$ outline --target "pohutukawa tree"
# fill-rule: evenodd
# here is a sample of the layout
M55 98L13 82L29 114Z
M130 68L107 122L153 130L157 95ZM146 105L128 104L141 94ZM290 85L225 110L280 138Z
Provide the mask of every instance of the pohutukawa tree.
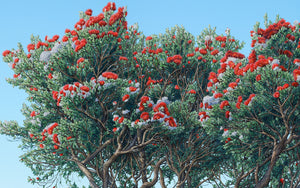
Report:
M88 179L91 187L152 187L157 184L165 188L174 180L177 187L199 187L206 182L222 187L235 186L255 186L259 187L282 184L296 187L300 182L298 162L299 158L299 90L298 83L300 79L299 26L292 26L283 20L267 26L265 30L256 27L252 33L254 48L247 61L244 55L237 51L244 46L226 31L226 35L217 35L214 29L206 29L198 36L195 44L195 38L183 28L177 26L160 35L144 36L138 29L137 25L127 27L126 16L126 7L116 8L115 3L108 3L99 15L93 17L91 8L80 14L80 19L75 25L73 30L67 29L60 41L58 35L42 40L37 37L32 37L26 53L20 43L18 50L4 51L3 58L16 73L7 82L24 90L28 93L31 106L24 105L22 111L26 118L21 127L16 121L0 122L0 133L21 139L24 155L20 158L38 177L28 179L33 183L41 185L57 185L61 176L68 181L70 175L75 173ZM223 183L222 175L230 176L231 180Z
M300 182L299 158L300 138L300 120L299 116L300 102L299 91L300 71L300 49L299 40L300 36L299 23L293 26L288 22L278 17L275 23L269 22L266 15L266 29L259 28L259 24L255 26L253 31L251 31L252 43L253 48L247 59L240 54L227 52L225 56L221 59L219 72L211 72L209 79L212 83L211 90L212 94L205 97L203 102L213 106L212 109L206 109L200 114L205 114L210 117L202 121L204 126L211 136L217 136L222 137L225 144L224 147L229 154L232 155L232 163L227 166L228 174L232 179L232 184L236 187L245 187L249 186L258 187L280 186L293 187L297 187Z

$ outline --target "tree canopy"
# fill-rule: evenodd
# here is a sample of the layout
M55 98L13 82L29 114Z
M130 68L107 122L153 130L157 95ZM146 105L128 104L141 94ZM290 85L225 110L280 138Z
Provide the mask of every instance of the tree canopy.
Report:
M248 57L238 51L243 48L243 43L231 36L230 30L226 30L225 35L217 35L215 28L205 28L197 38L182 27L176 26L159 35L144 36L137 25L127 26L127 10L123 7L117 8L115 3L108 3L99 15L93 17L91 8L81 13L79 21L75 24L73 30L66 29L63 38L57 35L43 40L38 37L32 36L26 52L20 43L17 49L3 51L3 59L15 72L12 78L6 79L9 83L26 91L31 106L23 105L22 112L26 118L21 126L15 121L0 121L0 133L22 141L21 147L24 152L20 159L39 178L28 178L32 183L47 187L58 185L61 177L68 181L68 177L74 173L89 180L90 187L152 187L159 184L163 188L175 181L177 187L200 187L206 182L218 187L264 187L271 186L296 187L300 185L299 154L300 136L299 104L300 58L300 33L299 24L292 25L279 17L273 24L266 16L265 30L257 24L251 32L252 42L252 50ZM230 180L224 182L222 176L227 176Z

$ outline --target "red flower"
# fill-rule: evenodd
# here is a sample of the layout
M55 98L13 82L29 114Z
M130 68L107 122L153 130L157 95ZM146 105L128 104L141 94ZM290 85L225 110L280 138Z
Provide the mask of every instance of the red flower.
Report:
M188 91L188 93L192 94L196 94L196 91L192 89L193 90Z
M278 98L280 95L278 91L274 93L273 96L273 97Z
M35 111L32 111L30 115L32 117L36 116L36 115Z
M117 128L115 126L113 129L113 132L116 132L117 130Z
M194 53L191 53L187 54L187 57L193 57L194 55Z
M124 118L123 116L119 119L118 123L122 124L121 123L123 122Z
M191 44L192 42L192 40L188 40L188 44Z
M296 68L293 72L294 80L296 81L300 80L299 77L300 79L300 69L298 68L297 70Z
M229 102L226 100L224 101L222 101L220 105L220 109L223 110L224 106L229 106Z
M81 59L80 57L77 61L77 65L78 64L84 61L85 59L81 57Z
M126 57L120 56L119 58L120 62L121 60L128 61L128 58Z
M89 92L90 88L89 90L89 87L85 86L81 86L80 88L82 91Z
M148 112L144 112L140 115L141 116L139 117L145 121L149 119L149 113Z
M68 37L67 36L63 36L62 40L63 42L67 42L68 41Z
M137 88L130 86L129 89L132 93L133 92L137 90Z
M113 3L109 2L103 9L103 13L104 12L112 10L115 11L116 10L116 6L114 2Z
M164 120L165 122L168 121L170 127L177 127L176 123L173 117L168 117L170 118L167 118Z
M95 34L96 35L100 33L99 30L95 29L91 30L88 31L90 35Z
M236 82L231 82L230 84L229 82L229 87L231 87L232 89L236 89L234 88L238 85L237 84Z
M298 82L292 82L292 86L296 87L300 84Z
M239 109L240 109L240 104L242 103L239 102L237 103L236 104L236 108Z
M175 89L177 90L180 89L178 85L175 85Z
M92 10L91 9L87 9L85 12L86 15L91 16L92 14Z
M113 121L116 121L120 118L118 116L114 118Z
M127 94L123 96L122 101L127 102L130 97L129 94Z
M170 114L168 110L167 106L165 102L161 102L159 103L154 107L153 111L155 112L159 112L159 108L162 107L164 108L164 113L168 115L169 117Z
M225 116L227 118L231 117L230 116L230 111L226 111Z
M239 96L238 98L238 102L242 102L242 96Z
M151 38L153 37L149 36L147 38L146 36L146 41L151 40L153 39Z
M52 74L50 73L49 72L48 78L51 79L53 78Z
M39 145L42 150L44 148L44 144L41 144Z
M103 75L102 76L107 78L108 79L112 79L116 80L118 77L118 75L114 73L110 72L105 72L101 74Z
M283 185L284 182L284 179L282 178L281 177L280 181Z
M58 135L57 134L53 134L53 142L59 145L60 143L58 139Z
M285 89L289 87L289 83L288 85L287 83L283 85L283 89Z
M223 97L223 94L219 93L218 93L214 95L214 98L219 98Z
M164 118L164 114L163 114L159 112L155 113L153 116L154 121L155 120L159 119Z
M288 57L292 57L293 56L292 52L291 52L288 50L284 50L283 54L287 55Z
M103 81L99 81L99 84L102 86L106 83L102 80Z
M204 49L200 49L200 51L199 51L202 55L206 55L207 53L208 52Z
M52 96L54 100L57 100L58 96L58 92L56 91L52 91Z
M261 75L260 74L256 76L256 81L260 81L261 79Z
M58 145L54 145L54 149L59 149L59 146Z
M114 24L115 22L123 17L124 13L123 14L124 7L120 7L118 10L118 12L112 15L109 20L109 24L110 26Z
M217 49L213 51L212 50L211 55L215 55L219 53L219 51Z
M53 133L53 129L57 127L58 125L58 123L53 123L48 129L47 131L49 135L52 135Z
M30 52L30 50L34 50L35 49L35 45L33 44L28 44L27 47L28 52Z

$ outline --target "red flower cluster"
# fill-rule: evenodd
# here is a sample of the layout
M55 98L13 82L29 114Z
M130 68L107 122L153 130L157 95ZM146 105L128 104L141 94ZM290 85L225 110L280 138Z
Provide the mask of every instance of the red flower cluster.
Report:
M81 59L80 57L77 61L77 65L78 65L85 60L85 59L81 57Z
M217 78L217 74L214 72L210 72L208 79L209 80L213 82L214 83L220 82L219 81Z
M116 10L116 6L114 2L113 3L109 2L103 9L103 12L106 12L111 10L115 11Z
M243 103L247 106L252 100L253 97L254 99L255 95L256 94L250 94L249 98Z
M47 36L45 37L45 41L46 39L48 42L52 43L50 42L54 42L58 40L59 39L59 35L55 35L51 38L53 39L49 39L47 40Z
M257 34L262 36L266 39L270 39L272 35L276 34L282 27L291 28L293 31L293 27L295 30L295 27L291 26L289 22L287 22L283 19L282 19L277 23L275 23L271 25L269 25L269 27L264 30L260 28L258 29Z
M153 115L153 119L156 120L163 118L164 118L165 115L159 112L158 112Z
M299 66L297 70L296 68L293 72L294 80L296 81L300 81L300 68Z
M91 16L92 14L92 10L91 9L87 9L85 12L86 15Z
M171 57L168 57L167 59L167 63L173 62L177 64L177 65L181 64L182 58L180 55L175 55Z
M147 96L143 96L142 98L141 96L141 102L139 104L139 110L142 111L145 109L144 104L144 103L148 103L146 102L150 100L151 99Z
M5 58L7 55L11 53L11 51L9 50L5 50L2 54ZM34 44L33 47L34 49Z
M196 94L196 91L192 89L193 90L191 90L186 93L195 94Z
M199 51L202 55L206 55L207 54L207 50L205 49L200 49Z
M200 116L200 120L201 122L206 119L210 117L210 115L209 117L205 111L201 111L203 112L199 112L198 115Z
M85 23L85 21L82 17L75 25L74 28L78 31L82 29Z
M56 123L53 123L48 129L44 129L49 133L47 134L51 135L53 134L54 127L55 129L58 125L58 123L54 122Z
M59 145L60 143L58 137L58 135L57 134L53 134L53 142Z
M225 55L225 56L219 61L223 63L227 61L228 57L232 57L240 59L242 59L246 57L242 54L237 52L233 52L229 50L230 51L227 51Z
M280 94L278 91L274 93L273 96L273 97L277 98L281 95Z
M191 53L187 54L187 57L193 57L194 55L194 53Z
M85 92L89 92L90 88L89 90L89 87L85 86L81 86L80 89Z
M269 64L269 60L267 59L259 59L259 60L255 62L255 67L263 67Z
M260 74L256 76L256 81L260 81L261 79L261 75Z
M93 34L98 35L99 34L99 30L95 29L91 30L88 31L91 36Z
M153 37L149 36L148 37L147 36L145 40L147 40L145 41L152 40L152 38Z
M169 116L170 114L168 110L167 106L165 102L161 102L157 104L153 109L154 112L159 112L159 108L161 108L162 107L164 111L162 112L165 114Z
M121 60L128 61L128 58L126 57L120 56L119 58L120 62Z
M212 51L211 54L212 55L217 55L219 52L219 50L215 49L217 50Z
M222 36L218 36L214 39L217 41L222 42L226 42L227 38L226 36L220 37Z
M118 12L112 15L109 20L109 25L111 26L112 25L117 21L123 17L124 13L123 14L124 7L119 7Z
M226 100L224 101L222 101L220 105L220 108L222 111L225 106L230 106L228 101Z
M107 22L103 21L104 17L104 15L105 14L101 13L97 16L92 16L86 21L85 26L88 27L92 26L97 23L100 25L98 26L104 26L107 24L105 23Z
M75 47L75 52L77 52L84 47L87 43L86 39L82 38L84 39L79 40L81 41L77 40L75 43L76 46Z
M223 97L223 94L221 93L216 93L215 95L214 93L214 98L217 98L215 99Z
M34 50L35 49L35 45L33 44L28 44L27 47L28 52L30 52L30 50Z
M168 122L169 126L172 127L177 127L177 125L173 117L168 117L170 118L165 118L165 120L163 121Z
M118 75L114 73L110 72L104 72L103 71L102 76L108 79L112 79L116 80L118 77Z
M141 116L139 117L145 121L149 119L149 113L148 112L144 112L140 115Z
M131 95L127 94L122 97L122 101L127 102L129 100L130 96Z
M290 85L286 83L287 84L285 84L282 86L278 86L276 90L280 91L288 88Z

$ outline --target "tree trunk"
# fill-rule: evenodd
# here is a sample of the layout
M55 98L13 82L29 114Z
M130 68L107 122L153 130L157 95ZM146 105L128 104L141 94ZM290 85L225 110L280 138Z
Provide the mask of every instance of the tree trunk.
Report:
M95 182L95 181L92 175L88 169L87 169L85 165L84 165L80 162L76 162L81 171L85 174L89 181L91 187L94 188L99 188L99 187Z
M267 171L263 177L258 183L255 187L256 188L262 188L267 187L270 181L271 173L274 167L279 156L283 150L285 145L285 141L281 141L279 144L274 147L270 164Z

